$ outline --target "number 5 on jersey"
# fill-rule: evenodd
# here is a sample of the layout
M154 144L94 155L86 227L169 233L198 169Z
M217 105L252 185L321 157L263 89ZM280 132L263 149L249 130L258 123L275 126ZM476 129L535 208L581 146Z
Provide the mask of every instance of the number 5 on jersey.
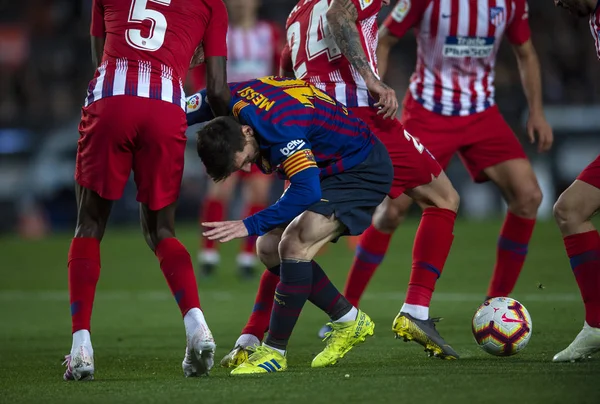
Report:
M165 38L167 26L167 22L165 16L159 11L147 8L149 2L158 4L164 6L169 6L172 0L132 0L128 21L130 23L143 24L146 20L150 22L150 28L148 37L143 37L141 29L135 29L131 28L125 31L126 42L132 47L141 50L152 52L158 50L163 45Z

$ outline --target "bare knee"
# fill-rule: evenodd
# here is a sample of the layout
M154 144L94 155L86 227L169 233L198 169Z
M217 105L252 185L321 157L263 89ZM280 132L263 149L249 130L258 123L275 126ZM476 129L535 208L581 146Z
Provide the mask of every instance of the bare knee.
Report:
M427 208L434 207L443 209L447 209L452 211L457 212L460 204L460 198L456 190L444 172L443 171L440 175L428 184L420 186L411 190L407 191L407 193L423 210Z
M314 257L309 256L310 246L306 245L302 243L299 234L295 232L286 232L282 237L278 247L278 251L280 259L291 259L306 260L310 260Z
M412 201L407 195L401 195L401 196L393 200L387 197L377 208L373 216L372 222L374 227L381 232L389 234L393 233L396 229L404 220L412 202Z
M276 266L280 264L280 261L278 249L281 237L270 234L267 234L262 236L258 237L256 244L256 251L257 255L260 260L267 268L271 268Z
M453 212L458 212L460 204L460 197L458 193L455 188L451 186L441 200L441 204L436 207L455 211Z
M101 241L105 231L112 206L112 202L101 197L94 192L77 184L76 189L78 210L77 223L74 236L77 238L95 238Z
M536 180L534 179L526 184L519 186L511 197L507 201L509 209L511 212L518 216L529 218L535 218L537 214L538 209L541 204L543 197L542 192Z
M140 203L140 215L142 231L145 240L147 244L152 251L156 251L157 246L165 239L176 237L174 220L175 216L175 203L162 209L155 211L150 210L146 205Z
M553 208L554 217L557 224L563 233L572 233L568 229L575 228L588 219L583 217L580 211L578 204L570 198L565 191L558 199Z

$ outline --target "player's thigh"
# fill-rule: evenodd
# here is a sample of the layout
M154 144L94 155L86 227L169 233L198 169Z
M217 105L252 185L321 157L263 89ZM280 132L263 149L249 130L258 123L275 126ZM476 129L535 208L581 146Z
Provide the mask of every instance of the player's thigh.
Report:
M93 191L102 198L109 200L115 200L120 199L131 172L133 159L133 150L136 133L136 117L128 113L132 109L126 98L134 97L117 97L101 99L82 109L82 116L79 126L80 137L78 143L76 161L75 178L78 184Z
M494 169L501 164L513 160L526 160L527 157L520 142L497 108L495 106L471 118L471 124L464 127L464 143L459 153L460 157L469 173L475 182L484 182L488 180L500 180L502 175L507 171L503 169Z
M253 171L250 173L243 173L241 180L244 185L243 191L244 199L247 203L257 205L265 205L268 203L272 182L272 176L264 174L256 168L257 171Z
M384 200L376 209L373 215L372 224L379 231L387 233L392 233L401 223L404 219L414 199L405 194L403 194L394 199L387 197Z
M406 191L406 194L412 198L423 209L430 207L434 207L451 210L457 213L460 199L457 192L443 170L438 176L434 178L427 184L421 185Z
M75 233L75 237L82 237L95 238L101 241L103 237L110 214L112 206L112 201L101 197L95 192L76 183L77 216L77 220Z
M327 216L311 211L305 211L291 222L286 228L282 235L279 245L279 255L281 259L295 259L308 260L312 259L323 246L329 242L338 238L345 230L344 224L339 221L334 214Z
M542 200L542 192L539 186L536 176L528 159L524 158L516 158L499 163L484 170L488 178L497 185L505 199L509 205L520 206L524 211L530 206L531 213L534 214ZM527 214L523 211L522 214Z
M185 148L187 140L185 133L187 127L185 115L182 109L177 105L159 100L145 99L145 110L143 122L139 122L134 155L134 178L138 189L137 196L138 201L148 206L149 210L159 210L175 202L179 195L184 165Z

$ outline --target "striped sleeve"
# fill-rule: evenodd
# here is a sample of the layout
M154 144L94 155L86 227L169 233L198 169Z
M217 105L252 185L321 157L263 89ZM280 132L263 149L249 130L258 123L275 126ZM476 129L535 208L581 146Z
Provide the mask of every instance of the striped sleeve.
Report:
M239 117L239 115L242 109L249 105L249 104L245 102L242 100L241 100L237 102L233 105L232 112L235 117Z
M282 167L285 173L287 178L290 179L295 175L307 169L312 168L318 168L313 154L310 149L304 149L296 152L289 157L282 163Z

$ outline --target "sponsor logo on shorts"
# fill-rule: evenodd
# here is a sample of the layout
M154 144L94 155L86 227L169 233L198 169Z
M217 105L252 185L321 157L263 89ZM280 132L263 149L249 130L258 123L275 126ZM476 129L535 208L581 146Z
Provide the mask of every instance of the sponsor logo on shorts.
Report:
M305 141L300 139L296 140L293 140L288 143L285 147L280 149L280 152L285 156L289 156L289 155L305 146Z
M400 0L396 5L393 10L392 13L392 17L396 22L401 23L409 13L411 6L411 1L409 0Z
M200 95L199 94L195 94L187 98L186 105L186 112L191 112L196 110L200 107L202 103L202 99Z
M447 36L443 49L443 56L449 58L461 58L465 57L480 58L486 58L491 55L494 47L495 37L477 37L455 36Z

